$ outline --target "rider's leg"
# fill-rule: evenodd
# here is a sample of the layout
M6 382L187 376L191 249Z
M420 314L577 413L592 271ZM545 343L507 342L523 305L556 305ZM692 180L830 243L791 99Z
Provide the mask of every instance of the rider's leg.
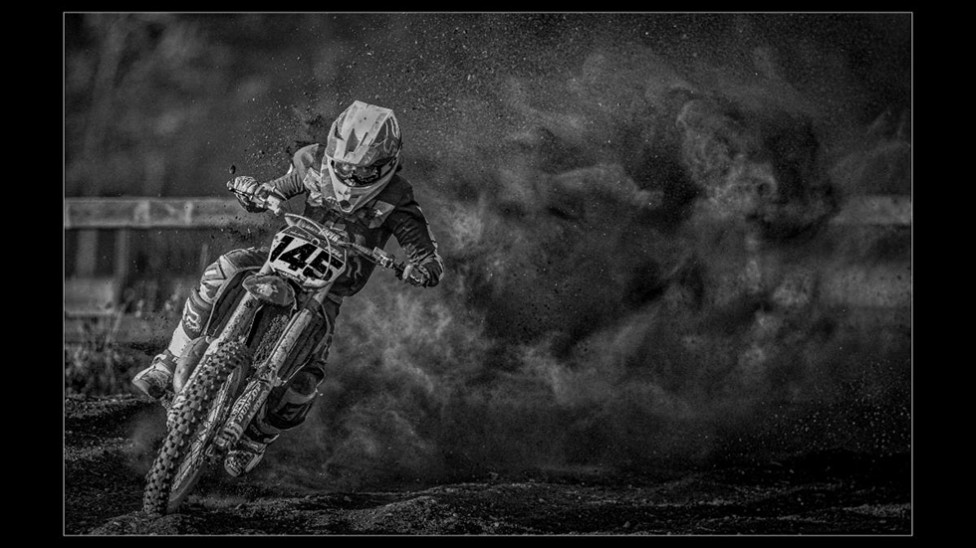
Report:
M244 430L244 434L238 443L228 454L225 460L225 470L231 475L236 477L249 471L260 462L268 445L276 439L281 432L295 428L304 422L314 403L317 393L317 389L325 377L325 367L332 340L335 319L338 313L338 304L328 299L325 306L327 324L322 337L307 363L292 379L287 385L273 389L265 404Z
M173 332L169 345L162 353L154 357L150 365L134 377L132 382L139 391L155 399L162 397L171 385L177 359L181 356L188 342L202 335L217 297L223 286L241 270L260 267L266 257L266 250L255 248L233 250L221 256L205 269L198 287L190 293L185 303L181 320Z

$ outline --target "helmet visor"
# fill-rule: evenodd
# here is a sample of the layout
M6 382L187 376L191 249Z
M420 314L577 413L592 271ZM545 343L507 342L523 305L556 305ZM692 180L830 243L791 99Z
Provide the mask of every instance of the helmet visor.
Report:
M358 187L367 186L378 181L382 176L382 165L358 166L354 164L344 162L332 161L332 167L337 177L345 184L351 187Z

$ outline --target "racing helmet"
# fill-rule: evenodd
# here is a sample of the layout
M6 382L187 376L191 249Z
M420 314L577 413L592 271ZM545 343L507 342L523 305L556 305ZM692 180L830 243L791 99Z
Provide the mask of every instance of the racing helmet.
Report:
M323 171L327 171L331 180L334 197L341 210L346 213L350 213L371 200L390 182L399 165L402 142L399 125L392 109L365 103L357 100L344 110L333 123L330 129L323 161Z

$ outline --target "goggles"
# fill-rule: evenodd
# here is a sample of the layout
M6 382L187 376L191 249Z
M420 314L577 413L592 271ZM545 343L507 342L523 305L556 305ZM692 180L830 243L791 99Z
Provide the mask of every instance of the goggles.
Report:
M335 173L342 182L352 187L368 186L381 178L383 165L358 166L353 164L343 162L333 161L332 166Z

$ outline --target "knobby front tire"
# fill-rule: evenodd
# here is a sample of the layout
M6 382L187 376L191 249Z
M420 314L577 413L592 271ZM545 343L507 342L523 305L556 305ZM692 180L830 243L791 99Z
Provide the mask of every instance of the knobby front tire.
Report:
M159 515L174 512L187 496L203 468L206 460L206 450L232 404L231 386L235 382L228 382L228 376L236 370L242 372L247 365L249 353L247 347L236 341L225 341L198 365L199 369L174 402L172 425L168 430L158 455L147 475L147 482L143 502L143 510L150 515Z

